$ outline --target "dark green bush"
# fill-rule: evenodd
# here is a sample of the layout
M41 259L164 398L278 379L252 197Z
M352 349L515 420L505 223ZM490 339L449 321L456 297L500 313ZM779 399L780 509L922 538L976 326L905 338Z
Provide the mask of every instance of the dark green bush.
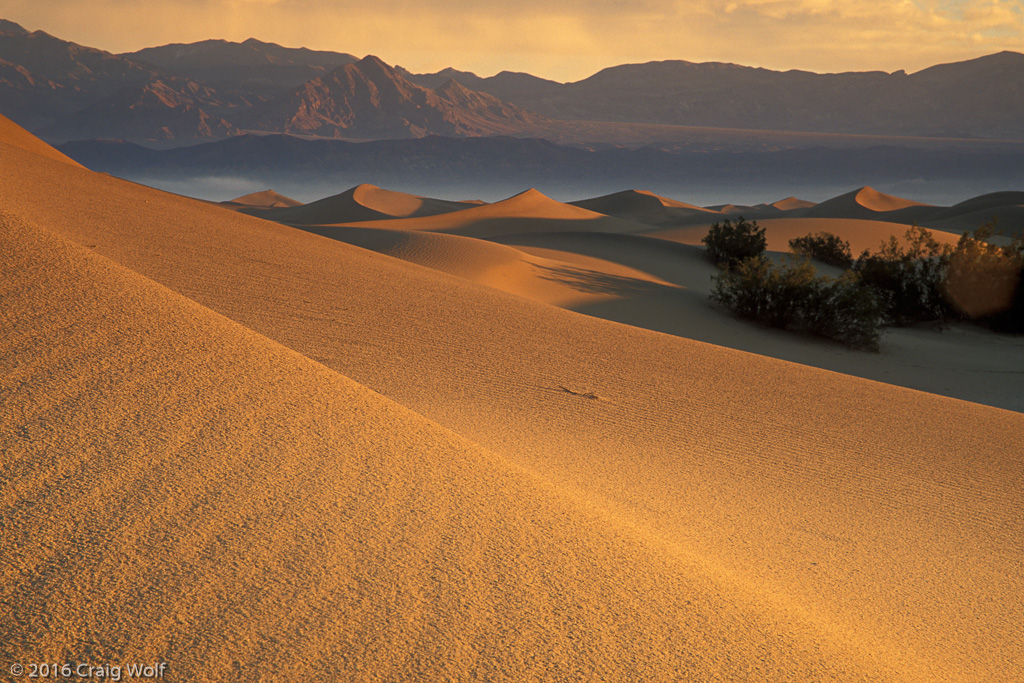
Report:
M702 243L706 245L709 258L716 263L732 266L745 259L757 256L763 253L766 247L765 229L757 225L756 221L751 222L745 221L741 215L734 225L728 218L722 224L714 223L706 236L702 239Z
M853 261L850 243L833 234L826 232L819 232L802 237L794 238L788 242L792 252L815 258L825 263L843 268L849 268Z
M776 266L763 255L738 262L715 277L711 298L734 311L737 315L771 326L829 338L856 348L877 350L883 309L873 291L860 286L855 275L849 273L838 279L816 276L813 266L807 261Z
M950 256L943 284L943 292L952 308L962 316L991 326L1001 331L1024 332L1024 243L1024 239L1018 238L1006 246L998 246L987 241L996 233L994 221L978 228L973 235L964 233Z
M862 284L873 289L885 308L886 323L904 325L925 321L944 321L952 317L952 311L944 294L944 280L952 250L948 245L943 245L934 239L930 231L915 225L908 229L904 236L909 246L905 247L894 236L882 245L877 255L864 251L852 267Z

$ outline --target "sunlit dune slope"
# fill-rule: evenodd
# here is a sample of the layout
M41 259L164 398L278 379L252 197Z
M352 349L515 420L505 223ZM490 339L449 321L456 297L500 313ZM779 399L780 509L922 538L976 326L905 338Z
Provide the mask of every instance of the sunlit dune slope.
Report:
M396 218L431 216L466 209L477 205L473 203L448 201L423 197L383 189L369 184L362 184L341 193L300 206L287 207L258 214L262 217L282 222L303 225L333 224Z
M701 575L698 568L597 509L357 384L83 248L1 216L0 221L0 293L4 300L3 375L0 425L3 518L0 653L7 662L51 661L102 664L167 661L169 678L197 681L242 678L381 680L667 679L682 676L711 680L860 677L872 673L844 653L767 613L751 608Z
M654 288L667 287L667 283L648 273L602 259L590 259L573 255L572 263L530 254L509 246L459 235L421 231L407 231L355 226L326 226L306 228L311 232L338 240L540 302L566 307L572 307L616 298L619 284ZM605 235L585 232L590 239Z
M883 193L869 187L863 187L858 189L812 206L804 210L804 216L809 217L864 219L881 219L907 223L926 217L935 207Z
M627 233L649 230L650 226L605 215L553 200L535 189L531 189L507 199L490 204L476 206L457 212L419 218L384 220L363 227L443 232L485 239L501 235L540 232L579 231Z
M783 217L779 218L756 218L757 224L765 229L766 246L769 251L790 252L789 240L820 232L831 233L850 243L852 253L855 258L865 249L875 252L892 237L896 237L902 244L906 243L904 235L911 226L907 223L864 219L840 218ZM668 228L650 231L646 235L684 244L699 245L708 232L711 222L676 228ZM935 231L932 236L941 243L955 245L960 236L947 232Z
M641 648L611 657L616 666L660 666L677 653L710 653L687 669L640 672L639 679L771 678L754 669L722 672L719 661L745 668L764 656L776 678L850 680L875 670L896 680L1013 681L1024 676L1024 530L1022 510L1024 415L925 394L580 315L371 251L3 148L0 182L7 212L30 224L44 226L392 399L536 476L567 503L532 523L504 517L557 503L515 486L453 476L450 466L414 447L395 463L399 483L413 471L437 484L397 485L413 502L421 489L427 515L408 517L384 484L369 486L373 508L392 517L364 525L394 533L373 535L391 587L413 585L412 595L390 618L423 613L423 629L394 627L361 652L388 663L395 652L407 653L405 667L437 668L425 651L449 641L473 661L526 661L538 642L503 617L515 603L534 615L557 646L617 652L619 640L600 634L611 623ZM452 638L435 630L430 598L437 593L475 596L477 574L444 553L473 555L482 566L518 552L551 572L551 579L502 564L479 579L486 587L506 576L530 575L522 594L489 611L490 595L468 604L470 623L485 622L489 630L477 640ZM713 620L696 641L679 642L695 630L668 620L688 597L673 581L708 581L707 619L714 619L716 604L734 605L749 630L768 622L783 641L738 627L726 637ZM463 544L463 529L477 529L477 512L451 516L428 507L440 490L458 504L500 511ZM434 543L427 580L410 580L419 564L403 561L422 523ZM602 671L603 661L562 649L563 672L589 667L593 678L630 678L630 671ZM281 631L318 646L325 628L285 628L282 613L327 615L330 609L272 610ZM655 548L688 568L677 573L666 567L613 560ZM625 576L633 612L607 610ZM601 536L623 530L643 544L628 552ZM105 422L130 428L104 431L113 439L129 433L138 416ZM246 641L229 630L217 658ZM320 586L343 585L337 595L351 595L359 580L334 585L325 571ZM573 510L591 511L593 527L578 528ZM437 577L470 583L471 589L449 592ZM231 373L230 354L219 353L213 371ZM160 622L167 639L184 631L171 618ZM195 432L192 438L236 428L228 422ZM301 432L307 424L284 419L279 429ZM304 597L303 583L272 588ZM45 310L43 295L16 311ZM229 417L248 403L233 392ZM716 642L727 642L731 655L718 658ZM453 622L466 613L458 602L448 614ZM450 534L443 525L454 518L466 521ZM517 677L545 676L522 665ZM228 542L211 534L204 548ZM572 542L607 550L575 551ZM814 672L823 658L834 670ZM292 534L318 542L322 534ZM160 533L131 536L156 541Z
M0 114L0 140L7 145L25 150L41 156L81 168L81 165L76 162L5 117Z
M784 199L771 203L770 206L781 211L792 211L809 208L815 206L816 203L790 196Z

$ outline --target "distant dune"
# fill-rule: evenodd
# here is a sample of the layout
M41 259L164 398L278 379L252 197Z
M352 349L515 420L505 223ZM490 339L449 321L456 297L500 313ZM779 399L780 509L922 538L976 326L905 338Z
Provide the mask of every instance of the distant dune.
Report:
M290 198L268 189L238 197L225 203L229 205L237 205L241 207L264 209L293 207L303 205L300 201Z
M801 216L797 217L758 218L756 222L766 230L767 248L771 251L786 253L790 251L789 243L791 239L819 232L828 232L839 236L850 244L855 256L865 250L877 252L883 242L894 236L904 243L903 235L910 226L904 223L852 218L820 218ZM685 244L699 245L709 229L710 221L700 224L693 224L680 228L668 228L649 232L651 236ZM941 243L955 245L960 237L948 232L934 232L933 236Z
M659 196L649 192L637 190L630 190L585 200L575 201L572 205L608 215L634 220L655 225L678 222L697 217L702 218L717 213L715 211Z
M16 128L0 132L0 320L11 333L0 336L0 502L2 506L0 652L5 661L165 661L180 680L331 678L341 680L769 680L1015 681L1024 676L1024 532L1022 503L1024 414L770 357L780 336L732 319L705 302L711 268L698 248L637 233L653 227L563 205L532 190L499 203L444 214L299 229L101 175L30 150ZM1020 342L954 330L895 336L874 359L802 338L786 349L863 368L897 369L910 356L952 395L984 376L990 391L1019 397ZM756 354L698 340L706 328L733 330ZM651 328L655 315L679 324L669 335ZM1010 362L993 371L993 355Z
M477 204L466 202L455 202L426 198L383 189L369 184L362 184L337 195L319 200L302 206L288 207L261 215L271 219L292 224L311 225L343 223L382 219L430 216L469 208Z
M579 207L557 202L535 189L531 189L499 202L473 206L464 210L419 218L386 220L373 223L376 228L441 232L486 239L512 233L576 231L630 233L649 230L651 226L604 215Z
M781 211L790 211L802 209L808 209L815 205L816 203L796 198L792 196L772 203L770 206Z

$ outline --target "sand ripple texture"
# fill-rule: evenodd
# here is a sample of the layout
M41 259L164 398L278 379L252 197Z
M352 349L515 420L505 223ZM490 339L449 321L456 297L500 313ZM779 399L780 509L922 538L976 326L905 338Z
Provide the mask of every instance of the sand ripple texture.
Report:
M164 661L179 680L1019 680L1024 674L1024 591L1022 509L1024 415L814 368L585 315L453 274L306 232L88 172L16 145L0 143L0 470L2 518L0 660Z

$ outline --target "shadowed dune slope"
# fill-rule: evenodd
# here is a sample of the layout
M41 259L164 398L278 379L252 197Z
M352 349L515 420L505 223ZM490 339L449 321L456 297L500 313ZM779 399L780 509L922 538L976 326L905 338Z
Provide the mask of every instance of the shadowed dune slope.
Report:
M701 575L700 569L600 511L350 380L82 248L0 215L0 318L4 327L0 397L0 508L3 512L0 654L6 661L168 662L170 677L183 680L335 678L349 680L697 679L734 680L751 675L768 680L873 678L879 673L771 613L752 608Z
M243 207L264 209L294 207L302 205L302 202L280 194L272 190L266 190L248 194L223 203L227 205L238 205Z
M577 254L569 254L572 264L560 259L534 255L506 245L459 235L418 231L406 231L356 226L310 226L307 231L371 250L536 301L558 306L575 308L586 304L618 297L623 291L660 290L671 288L670 284L645 271L624 266L602 258L591 259ZM557 235L572 235L588 241L617 236L599 233L557 233ZM553 235L549 233L528 233L528 235Z
M803 216L822 218L871 219L905 222L919 221L927 217L936 207L882 193L870 187L863 187L812 206L804 210Z
M300 206L283 208L258 214L265 218L298 225L312 225L344 223L397 218L430 216L462 210L478 205L474 203L440 200L387 190L368 184L361 184L342 193Z
M933 228L949 232L958 236L964 232L972 232L977 228L995 219L998 232L1008 238L1024 238L1024 205L1016 206L1012 205L980 210L970 213L966 213L950 218L931 220L923 222L926 227Z
M512 197L492 204L479 205L457 212L419 218L384 220L362 226L397 230L443 232L485 239L501 235L534 232L551 232L574 231L631 233L649 230L650 226L605 215L553 200L533 188Z
M532 549L533 537L505 546L504 511L479 529L489 537L459 545L463 529L477 529L475 512L457 532L426 531L440 554L430 577L451 577L448 549L459 547L482 563L521 551L560 578L524 579L524 605L547 604L536 612L550 640L614 653L599 625L614 622L626 641L659 642L661 654L636 651L612 655L616 665L661 666L674 652L709 657L661 678L773 678L756 670L722 673L715 662L775 661L778 650L742 628L729 635L729 658L697 641L679 643L693 625L657 628L660 601L683 608L672 571L634 566L594 584L587 573L624 566L607 558L628 555L595 534L620 527L694 568L686 578L711 577L723 603L740 605L751 629L762 612L782 634L797 633L793 670L774 674L775 678L849 680L884 668L898 680L1017 681L1024 673L1024 530L1020 489L1024 486L1023 415L850 377L579 315L343 243L6 149L0 159L0 186L7 212L32 225L42 225L350 378L540 477L552 490L603 517L594 531L558 531L575 519L569 511L506 528L532 530L571 557L571 538L605 547L608 554L581 552L578 565ZM369 519L365 526L395 531L380 551L392 586L414 586L413 594L392 619L430 606L428 584L449 595L444 582L409 580L404 572L420 565L402 560L421 518L384 506L395 522ZM522 657L533 648L503 616L519 598L510 598L484 617L488 596L468 618L494 627L478 640L451 646L481 662ZM395 652L408 653L407 667L431 666L419 653L451 638L425 625L420 631L396 627L365 649L387 663ZM626 574L651 582L651 602L609 616L596 597ZM478 504L514 512L543 500L503 484L499 496ZM471 473L443 497L472 506L497 485L470 485ZM411 460L397 461L397 469L451 482L450 468L429 457L421 471ZM567 670L588 665L590 655L558 651ZM511 572L500 564L480 579L487 587ZM315 644L320 628L286 630ZM631 596L643 600L647 585L623 581ZM629 677L594 664L592 678ZM841 671L818 673L816 651ZM432 511L423 524L442 524L452 517ZM203 547L219 547L231 536L213 534ZM171 635L186 631L171 618L161 622ZM477 574L458 570L456 579L473 582ZM580 607L567 613L555 594ZM245 638L230 634L225 652ZM37 299L23 310L43 310ZM229 428L218 423L199 434ZM353 578L341 592L359 588ZM461 604L450 619L464 618Z
M739 319L709 302L715 268L707 259L703 248L640 235L577 232L563 233L536 232L499 238L500 244L456 235L376 229L371 227L330 226L309 228L313 232L536 301L638 327L862 377L1023 412L1024 404L1019 388L1024 366L1024 345L1020 339L966 324L942 331L911 328L889 328L883 336L880 354L867 354L827 341L767 328ZM877 222L834 219L827 224L843 238L849 235L859 247L883 241L906 226ZM783 249L791 237L806 234L809 219L780 219L771 223L771 242ZM822 269L836 275L839 270L819 264ZM939 234L949 242L956 238Z
M1024 237L1024 192L1008 191L987 194L972 198L948 208L938 209L923 223L928 226L959 233L972 231L990 221L995 220L997 229L1008 237Z
M617 322L852 375L1008 409L1024 413L1024 398L1019 389L1024 369L1024 338L999 334L971 324L956 325L941 332L926 328L888 328L882 337L880 353L866 354L828 341L768 328L736 317L708 301L717 267L710 263L702 247L644 236L583 233L534 233L501 239L519 250L558 265L556 270L538 268L528 274L533 278L551 279L589 294L547 301L579 312ZM794 219L767 220L769 241L784 249L789 237L806 234L807 223ZM878 229L874 239L886 239L889 233L883 223L868 221L830 221L828 225L844 238L859 239L842 227L864 230L859 243L866 246L865 236ZM821 270L837 274L838 270L818 263ZM797 220L797 225L787 233L786 223ZM520 291L534 294L520 281ZM783 255L775 251L769 254L778 261Z
M865 187L804 209L797 209L792 217L827 219L862 219L909 224L916 223L929 228L960 234L972 231L992 219L996 219L1000 230L1009 237L1024 236L1024 192L1012 191L996 192L971 198L950 207L927 205L884 194L869 187Z
M935 214L932 218L941 219L972 212L996 209L1008 206L1024 206L1024 191L1001 191L982 195L965 200Z
M599 213L648 224L659 225L702 217L711 217L717 215L716 211L659 196L650 192L639 190L628 190L590 199L571 202L571 205Z

